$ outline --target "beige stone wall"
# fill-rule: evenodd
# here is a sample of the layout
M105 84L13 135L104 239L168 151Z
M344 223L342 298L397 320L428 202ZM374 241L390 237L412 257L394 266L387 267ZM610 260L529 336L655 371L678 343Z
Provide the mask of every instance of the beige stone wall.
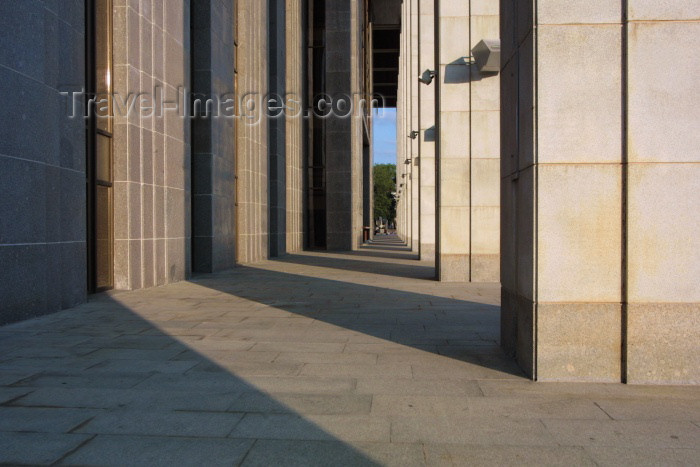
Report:
M302 153L303 145L303 121L300 117L286 119L286 249L288 253L298 252L303 249L304 235L303 215L304 197L303 174L305 161ZM302 106L301 98L303 94L303 54L305 53L303 40L302 2L298 0L286 0L286 84L287 92L294 96Z
M418 137L419 184L420 222L419 220L420 260L435 261L435 210L436 206L435 191L435 93L433 88L420 84L418 88L418 129L420 133ZM418 68L414 73L419 74L429 69L436 69L435 62L434 43L435 35L434 4L432 0L419 1L417 6L419 18L418 31Z
M250 95L257 107L251 114L254 118L241 118L238 124L236 175L237 185L237 262L248 263L264 260L268 257L268 178L267 121L261 108L268 87L267 66L267 40L268 18L267 3L256 0L239 0L239 55L238 96Z
M409 3L405 1L402 5L402 21L400 37L401 51L399 58L399 73L397 95L397 191L400 197L397 207L397 215L400 219L400 225L399 236L413 249L418 233L414 231L414 210L413 206L414 196L413 184L414 176L414 162L412 158L411 143L407 136L411 131L410 70L410 22L405 21L409 14ZM411 164L405 164L406 159L411 159Z
M437 76L431 86L439 86L439 112L437 116L439 145L437 187L438 191L437 242L437 277L443 281L467 282L470 277L469 255L470 251L470 140L471 136L470 113L469 65L464 58L469 55L468 38L470 29L469 0L458 0L449 2L440 2L437 29L439 49Z
M439 32L439 65L437 81L440 97L438 121L439 148L438 209L438 278L444 281L497 281L499 277L499 242L500 220L499 181L500 83L498 76L491 74L482 74L470 58L472 48L482 39L497 39L499 35L499 12L496 2L462 1L440 2Z
M626 357L627 381L634 383L667 382L700 383L700 296L700 183L700 140L697 98L700 93L700 56L691 52L700 48L700 13L697 2L629 0L627 16L627 113L628 117L626 191L627 316Z
M410 0L407 4L407 44L409 48L406 57L407 94L409 109L409 130L403 137L407 141L412 163L411 186L411 202L412 210L411 214L413 235L411 245L413 251L418 252L420 248L420 170L419 143L418 139L410 139L406 136L419 128L418 73L418 0Z
M363 184L363 142L364 122L362 112L357 111L353 117L351 123L351 156L352 160L351 167L352 178L351 201L352 210L351 219L351 249L358 249L363 242L363 210L364 206L363 199L364 195ZM351 0L350 4L351 36L351 94L355 108L359 110L360 100L364 95L362 88L364 77L363 65L364 61L362 47L364 15L364 1L358 0Z
M408 244L411 242L411 234L409 226L408 208L410 205L410 196L407 196L409 183L410 167L403 163L406 158L405 123L405 111L404 85L405 73L403 69L403 56L399 56L399 73L397 89L396 125L397 129L397 158L396 162L397 174L397 186L396 190L398 198L397 205L397 232L400 238ZM401 43L403 46L403 33L401 36Z
M147 117L134 112L127 117L115 116L114 152L115 288L120 289L134 289L159 285L184 279L190 273L190 158L189 127L182 115L174 111L164 111L161 117ZM125 100L130 93L144 92L152 96L154 87L159 87L167 103L179 101L181 113L185 102L181 91L189 85L189 39L190 23L189 2L182 0L132 1L114 0L114 91Z
M476 67L471 67L470 82L470 124L471 128L470 149L470 194L471 238L470 253L471 271L470 280L476 282L498 282L500 275L500 107L500 77L489 74L481 74ZM471 51L482 39L495 39L500 37L499 22L499 10L497 2L486 2L472 1L470 8L470 35L469 46Z
M621 373L621 140L619 136L622 124L620 8L596 9L592 17L589 6L571 5L564 11L558 2L539 3L537 29L525 25L532 22L530 12L514 12L515 38L504 31L505 68L502 73L506 84L514 73L517 79L508 89L508 102L514 102L520 94L519 114L513 115L504 95L504 107L510 121L503 128L522 128L522 134L507 142L502 153L504 206L509 212L504 215L504 252L513 262L504 262L504 321L516 322L515 327L504 323L504 330L519 334L516 346L520 363L539 380L565 380L618 381ZM583 70L606 79L581 80ZM503 342L508 346L513 334Z
M700 329L698 263L697 216L691 215L699 200L693 174L698 162L696 128L698 118L686 96L696 95L699 61L683 52L694 48L698 41L697 13L669 2L597 2L593 5L547 1L538 3L536 16L524 6L504 11L503 128L520 128L520 134L503 133L502 171L503 223L503 344L517 355L522 365L538 380L568 380L687 383L700 381L697 339L692 338Z

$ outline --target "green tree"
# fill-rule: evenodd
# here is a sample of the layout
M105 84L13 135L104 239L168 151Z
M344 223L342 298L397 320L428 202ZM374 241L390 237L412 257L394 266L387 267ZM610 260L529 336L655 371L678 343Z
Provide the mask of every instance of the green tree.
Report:
M394 198L392 193L396 191L396 166L393 164L379 164L374 166L373 171L374 195L374 219L381 217L390 221L388 222L394 222L396 215L396 207Z

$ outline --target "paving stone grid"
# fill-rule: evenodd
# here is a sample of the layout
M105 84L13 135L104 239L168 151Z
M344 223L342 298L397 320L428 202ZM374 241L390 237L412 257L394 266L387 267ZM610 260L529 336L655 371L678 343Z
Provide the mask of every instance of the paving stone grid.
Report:
M556 465L700 465L700 388L530 382L499 348L499 286L495 284L451 284L434 282L432 265L420 263L393 238L388 237L358 252L345 254L303 253L159 288L100 296L77 308L0 328L0 464L119 465Z

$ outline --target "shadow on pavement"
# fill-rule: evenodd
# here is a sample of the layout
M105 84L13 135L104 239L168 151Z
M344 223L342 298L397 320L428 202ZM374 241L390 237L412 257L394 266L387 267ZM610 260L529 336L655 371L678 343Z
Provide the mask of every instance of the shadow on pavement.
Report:
M345 329L370 338L426 351L506 375L525 376L514 360L506 356L499 345L500 331L500 306L394 289L380 285L374 286L340 280L328 279L250 266L241 266L235 270L193 279L198 284L230 295L259 303ZM325 265L339 260L321 257L300 261L297 255L270 263ZM342 262L343 266L364 272L366 267L384 267L378 263ZM245 338L250 335L243 330L231 332L230 337ZM383 265L392 270L397 269L397 264ZM374 274L383 274L374 269ZM257 331L255 337L262 337Z
M101 296L86 305L33 320L0 327L0 465L29 465L62 463L77 465L358 465L376 466L380 464L309 419L316 413L339 432L349 432L349 423L342 418L349 405L354 412L372 404L370 400L348 396L351 386L340 381L314 387L309 381L281 377L286 368L243 359L244 350L255 344L216 338L207 345L199 344L221 330L207 325L207 320L230 326L250 315L198 308L197 301L177 294L169 298L170 306L148 315L170 331L166 333L109 296ZM245 379L277 388L280 400ZM304 416L290 407L303 407ZM148 301L139 305L149 310Z

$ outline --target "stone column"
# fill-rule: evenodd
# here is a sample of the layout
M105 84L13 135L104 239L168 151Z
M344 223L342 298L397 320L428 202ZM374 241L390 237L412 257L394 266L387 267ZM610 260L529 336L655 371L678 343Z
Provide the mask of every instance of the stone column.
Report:
M468 44L470 27L469 0L437 1L436 31L439 51L437 76L431 85L439 88L439 106L437 124L439 141L438 176L437 254L436 266L438 279L442 281L467 282L470 277L470 184L470 101L469 68L466 57L470 54Z
M284 104L286 91L286 33L286 9L285 0L268 0L269 13L268 18L268 78L270 98L265 100L271 103L272 108L268 125L269 181L269 254L273 257L283 256L286 252L287 232L287 182L286 178L287 172L286 119L282 108Z
M267 68L268 54L267 50L268 2L256 0L237 0L239 20L239 60L238 95L243 98L243 117L238 121L236 174L237 190L237 261L241 263L255 262L268 258L269 243L268 238L268 129L263 107L263 100L268 88ZM245 105L251 100L255 102L255 108L249 111L245 110Z
M496 73L482 73L471 56L471 50L482 40L499 39L499 14L496 2L461 1L439 2L439 69L435 85L439 87L440 98L438 120L439 149L437 182L439 193L437 276L442 281L497 281L499 276L499 126L500 112L499 79Z
M360 55L354 27L358 25L357 9L358 5L357 0L329 0L325 2L326 16L326 47L325 51L326 81L326 92L333 100L336 115L325 120L326 138L326 196L327 250L351 250L356 247L361 236L362 211L361 196L361 180L362 140L355 119L351 116L342 119L337 115L344 111L335 107L345 99L344 110L350 105L357 89L356 68Z
M402 146L400 162L405 176L400 180L403 184L401 196L404 201L404 217L405 239L407 245L413 249L416 232L414 232L414 214L413 165L410 141L407 137L411 130L410 72L410 36L409 3L405 1L402 5L402 19L400 39L399 74L399 87L397 106L397 118L401 125L397 124L397 145ZM402 103L398 108L398 102Z
M416 130L420 132L418 138L419 185L419 194L420 212L419 230L420 246L419 251L421 260L430 261L435 261L435 114L435 91L430 87L419 83L417 100L418 104L419 126ZM418 47L418 69L413 71L417 76L428 69L435 70L434 38L435 34L434 5L433 0L418 1L419 18L418 31L419 36Z
M626 333L624 362L626 381L632 383L671 383L700 384L700 354L697 343L700 330L700 193L698 181L700 177L700 118L697 107L697 98L700 94L700 56L691 52L700 48L700 13L695 2L654 2L628 0L623 40L626 47L626 92L627 134L624 143L623 161L627 162L623 175L625 220L626 284L624 290L626 305L623 316Z
M504 8L503 45L503 128L519 128L519 133L504 131L502 159L503 221L503 257L502 342L507 349L515 352L522 367L537 380L619 381L621 373L621 253L622 179L620 130L622 126L621 27L619 2L606 2L605 7L591 8L587 5L562 7L556 2L539 3L537 28L533 27L533 11L523 6ZM582 79L582 74L596 78Z
M698 47L698 15L690 7L634 1L562 7L556 2L540 2L536 13L522 5L504 2L503 128L519 128L519 132L504 132L502 157L503 241L503 283L502 342L532 377L541 380L565 380L688 383L700 381L696 336L700 330L698 318L700 242L696 234L700 226L695 208L700 200L697 189L698 161L697 112L687 96L698 95L697 77L700 60L683 52Z
M115 115L114 138L114 229L115 289L138 289L185 279L191 271L191 231L190 210L191 166L190 123L186 115L189 105L185 91L190 89L190 2L181 0L171 2L138 0L130 3L114 2L114 91L123 99L142 92L155 97L154 113L133 111L127 116Z
M404 138L407 142L410 150L411 168L411 197L412 211L411 215L413 236L411 245L412 251L419 252L420 246L420 200L419 196L420 182L420 164L418 139L411 139L407 136L413 131L417 131L419 126L418 79L418 0L411 0L407 4L407 24L408 28L407 37L406 75L408 84L407 93L407 98L409 102L408 130Z
M407 227L407 209L410 197L408 189L408 167L404 162L406 158L405 143L405 129L404 125L405 117L404 106L405 108L404 89L404 73L402 65L403 59L400 54L399 61L399 72L397 88L396 124L397 134L397 161L396 159L397 173L396 190L398 197L397 207L398 229L398 233L401 239L410 245L410 232ZM403 35L401 35L400 40L401 48L403 45Z
M228 269L235 265L235 233L234 214L235 120L219 113L219 109L211 106L207 109L208 99L216 106L227 93L232 97L234 89L234 1L195 0L191 2L192 20L192 90L198 113L191 123L192 139L192 161L193 271L198 272L211 272Z
M469 76L470 96L470 125L471 129L470 148L470 282L498 282L500 277L500 76L496 73L483 73L472 63ZM469 49L473 49L481 40L500 38L498 2L484 2L472 1L470 8L470 24Z
M304 213L304 172L305 162L303 156L303 119L299 117L286 119L286 250L291 253L301 251L304 245ZM303 14L302 10L303 2L299 0L286 0L286 87L289 95L299 102L299 110L303 104L303 82L305 45L303 41Z
M350 39L351 51L351 83L350 94L353 111L350 118L351 130L351 167L352 179L351 202L351 249L357 249L363 244L363 209L364 205L363 174L364 121L363 112L359 107L364 96L363 90L364 78L363 66L364 62L363 40L364 14L365 1L350 0L350 17L351 35Z

